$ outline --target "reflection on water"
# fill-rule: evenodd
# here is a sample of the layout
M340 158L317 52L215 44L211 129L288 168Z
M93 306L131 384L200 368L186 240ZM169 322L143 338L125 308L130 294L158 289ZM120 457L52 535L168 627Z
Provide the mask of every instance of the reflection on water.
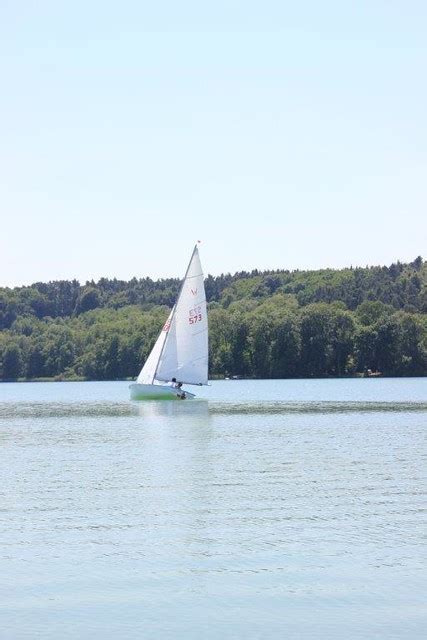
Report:
M138 415L145 417L152 417L161 416L175 418L173 417L190 416L208 416L209 412L209 404L207 400L197 399L199 400L173 401L166 400L164 401L144 401L135 403L137 409Z
M208 400L129 402L125 383L0 386L0 563L2 639L142 638L191 639L242 638L423 638L425 626L422 597L425 584L422 561L427 380L406 382L386 381L373 385L336 381L275 381L271 389L267 383L213 384Z

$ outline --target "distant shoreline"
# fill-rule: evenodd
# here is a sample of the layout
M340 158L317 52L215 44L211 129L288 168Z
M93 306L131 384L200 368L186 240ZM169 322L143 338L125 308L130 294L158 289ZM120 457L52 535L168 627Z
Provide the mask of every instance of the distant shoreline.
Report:
M336 376L303 377L271 378L240 377L236 379L214 376L210 378L210 381L224 381L235 382L252 380L256 381L271 380L269 381L282 380L328 380L351 379L400 379L423 378L427 378L427 375L388 375L368 376L361 373L348 375ZM49 377L41 377L31 379L23 378L3 380L0 379L0 383L31 383L50 382L52 383L59 382L134 382L136 378L101 379L77 377L73 378Z

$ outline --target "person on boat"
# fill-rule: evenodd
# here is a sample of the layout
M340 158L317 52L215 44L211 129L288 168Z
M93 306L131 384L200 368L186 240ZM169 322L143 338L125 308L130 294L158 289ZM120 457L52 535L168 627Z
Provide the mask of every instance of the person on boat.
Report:
M176 378L174 377L169 384L174 388L177 390L177 395L180 399L184 399L186 398L186 394L184 390L182 388L182 382L177 382Z
M178 391L178 393L177 394L180 399L184 399L186 398L186 394L184 390L182 388L182 382L177 382L176 387Z

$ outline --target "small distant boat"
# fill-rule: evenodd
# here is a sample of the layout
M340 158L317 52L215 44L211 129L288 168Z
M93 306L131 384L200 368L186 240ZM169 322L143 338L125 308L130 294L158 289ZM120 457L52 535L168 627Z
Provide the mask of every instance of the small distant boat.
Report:
M175 304L166 322L135 383L130 385L130 396L132 400L161 399L177 399L194 398L195 394L183 389L181 385L208 385L208 329L206 299L203 274L197 244L193 252Z
M365 377L373 378L382 376L382 373L378 371L372 371L371 369L367 369L364 376Z

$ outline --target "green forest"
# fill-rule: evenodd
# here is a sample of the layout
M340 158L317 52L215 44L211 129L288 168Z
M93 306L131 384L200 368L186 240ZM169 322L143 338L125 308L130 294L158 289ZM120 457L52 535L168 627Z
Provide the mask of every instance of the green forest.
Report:
M389 266L303 271L254 271L206 277L205 284L208 303L210 345L209 371L212 377L235 376L259 378L320 377L362 375L369 370L388 376L423 376L427 374L427 263L420 256L409 264L395 263ZM0 288L0 379L4 381L20 379L71 379L106 380L135 378L146 359L177 295L180 283L178 279L153 280L146 278L125 281L101 278L98 282L56 281L12 288Z

